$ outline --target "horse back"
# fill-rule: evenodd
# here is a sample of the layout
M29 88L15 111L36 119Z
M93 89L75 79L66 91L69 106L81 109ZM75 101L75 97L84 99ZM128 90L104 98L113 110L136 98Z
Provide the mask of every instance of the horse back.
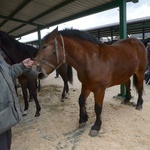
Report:
M118 41L109 46L109 49L111 54L110 59L111 57L111 73L112 85L114 85L117 83L122 83L128 79L134 74L138 71L144 74L147 64L147 52L144 45L140 40L133 38L129 38L127 39Z
M140 64L141 61L144 61L146 65L147 61L147 50L145 48L144 44L139 40L135 38L128 38L124 40L120 40L112 44L112 47L115 48L115 49L121 51L124 55L125 53L126 58L127 56L130 57L132 59L137 58ZM143 59L145 60L142 60Z

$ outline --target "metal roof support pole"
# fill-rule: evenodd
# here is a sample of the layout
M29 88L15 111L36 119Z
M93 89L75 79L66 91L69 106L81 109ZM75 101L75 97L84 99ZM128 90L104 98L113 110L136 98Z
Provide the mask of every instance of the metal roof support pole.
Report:
M100 36L100 30L98 30L98 39L99 41L101 37Z
M142 38L144 41L145 37L145 27L144 27L142 29ZM144 25L144 24L143 22L143 27Z
M38 34L38 45L40 48L41 44L41 33L39 29L37 30Z
M111 41L113 41L113 28L111 26L110 31L111 29Z
M120 39L124 39L127 38L127 28L126 13L126 1L124 0L119 0L119 4L120 2L119 6L119 10L120 16L119 14L120 18L120 26L119 24L120 28L119 26L120 32L119 30L120 34ZM121 98L121 99L125 97L126 93L126 88L124 84L121 84L120 87L120 93L116 96L113 97Z

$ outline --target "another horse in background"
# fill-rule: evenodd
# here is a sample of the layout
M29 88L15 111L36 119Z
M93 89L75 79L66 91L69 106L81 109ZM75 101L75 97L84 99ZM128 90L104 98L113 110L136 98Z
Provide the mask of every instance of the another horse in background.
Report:
M145 73L145 83L149 85L150 85L150 38L149 38L142 40L142 41L145 46L147 50L147 55L148 63Z
M38 49L32 46L27 45L23 43L21 43L16 40L4 32L2 31L0 31L0 47L3 52L4 50L4 52L12 64L13 64L21 62L26 58L30 57L31 58L35 57L38 51ZM37 80L32 76L26 74L19 77L19 81L21 86L24 99L25 106L24 110L25 114L28 109L29 105L28 102L28 98L27 87L29 90L31 92L36 105L36 110L35 117L37 117L41 114L40 113L41 108L37 98ZM68 80L71 84L73 79L72 76L72 67L66 64L62 64L58 69L59 73L62 78L64 82L64 88L62 94L62 100L64 99L66 95L69 91Z
M74 67L77 71L78 79L81 81L82 85L81 93L79 99L79 105L80 109L79 112L80 116L79 121L79 127L85 126L88 116L86 110L86 100L90 93L90 92L94 92L95 107L96 119L94 124L91 129L90 134L92 136L96 136L100 130L102 122L101 119L101 115L105 90L110 87L116 85L124 83L126 87L126 95L124 103L128 103L131 99L130 86L130 78L133 74L133 79L134 85L138 94L138 98L136 106L136 109L140 110L142 109L143 99L142 97L143 93L143 87L144 73L147 65L147 61L146 50L143 44L140 40L134 38L130 38L123 40L118 41L110 45L105 44L100 42L94 37L84 32L77 30L70 30L68 29L60 31L59 32L57 28L49 34L44 37L43 43L35 58L35 63L38 68L41 68L41 73L40 78L45 78L49 74L55 70L61 63L65 62L69 64ZM57 61L56 56L56 52L59 57L59 64ZM54 67L52 67L48 64L53 64Z
M145 46L146 47L148 46L146 45L150 42L150 38L145 38L147 39L141 40Z

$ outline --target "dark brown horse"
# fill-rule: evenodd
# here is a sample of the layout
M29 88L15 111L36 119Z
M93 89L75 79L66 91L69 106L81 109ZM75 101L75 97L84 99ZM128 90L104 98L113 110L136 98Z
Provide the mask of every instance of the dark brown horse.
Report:
M147 44L150 43L150 38L146 38L146 39L141 40L145 46L146 48L147 46Z
M122 40L116 42L111 45L100 43L97 39L90 35L84 32L77 30L71 30L67 29L59 32L57 28L49 34L45 36L43 43L35 58L35 62L36 66L41 67L41 73L38 77L43 78L49 74L62 63L66 62L72 66L77 70L78 79L81 81L82 85L81 93L79 97L79 105L80 109L79 114L80 114L79 123L82 128L85 124L88 119L85 102L90 92L94 93L95 106L96 120L90 131L90 136L96 136L100 130L102 122L101 119L101 115L103 103L104 96L106 88L124 83L126 87L126 95L124 103L128 103L131 99L130 88L130 78L133 74L133 81L138 94L138 98L136 106L138 110L142 109L143 100L142 96L143 92L143 87L144 73L146 68L147 62L147 56L145 48L142 42L137 39L133 38ZM58 62L56 58L56 53L58 53L60 62Z
M9 59L9 63L12 64L18 63L25 59L26 58L30 57L31 58L35 57L38 51L38 49L32 46L27 45L19 42L4 32L2 31L0 31L0 47L2 51L6 54L7 58L8 61ZM25 106L24 111L25 115L27 111L29 106L28 101L28 94L27 90L28 88L31 95L32 93L32 96L35 102L36 106L36 110L35 117L38 117L40 114L41 107L38 101L37 94L37 81L33 76L26 74L23 75L19 77L19 81L21 85ZM66 95L69 91L68 80L71 84L73 79L72 76L72 67L66 64L62 64L58 69L58 71L64 82L64 86L62 94L62 101L65 99Z

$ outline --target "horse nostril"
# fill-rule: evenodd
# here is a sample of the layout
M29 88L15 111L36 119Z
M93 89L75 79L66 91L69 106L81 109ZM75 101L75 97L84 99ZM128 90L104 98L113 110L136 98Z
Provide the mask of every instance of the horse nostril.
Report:
M40 79L43 79L45 77L43 73L40 72L38 75L39 80Z

